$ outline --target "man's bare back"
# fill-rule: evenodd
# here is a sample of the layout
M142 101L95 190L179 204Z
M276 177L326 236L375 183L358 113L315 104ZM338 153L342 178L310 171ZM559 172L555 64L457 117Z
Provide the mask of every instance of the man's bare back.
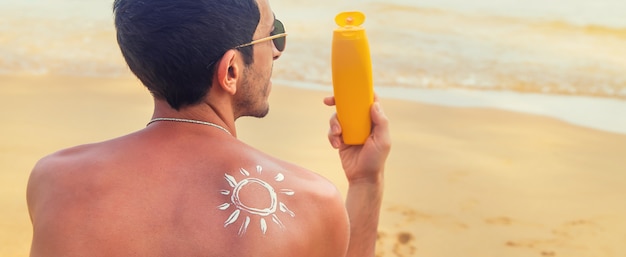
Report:
M37 221L32 256L341 256L346 250L349 230L347 217L341 196L331 183L312 172L266 155L213 128L181 123L162 123L153 125L143 131L102 143L81 146L56 153L41 160L33 172L29 187L28 197L32 220ZM299 250L304 248L320 251L303 253Z
M364 145L345 145L342 140L342 129L335 115L330 118L328 140L337 151L349 185L345 201L331 182L310 171L260 152L237 139L235 121L243 116L263 117L268 113L272 66L285 49L285 29L270 8L268 0L153 0L114 0L114 11L118 42L129 67L154 96L153 122L135 133L100 143L80 146L57 152L40 160L32 172L26 193L33 229L31 256L343 256L358 257L373 256L384 181L384 165L390 149L388 122L377 100L371 108L372 132ZM334 97L324 99L325 105L334 106Z

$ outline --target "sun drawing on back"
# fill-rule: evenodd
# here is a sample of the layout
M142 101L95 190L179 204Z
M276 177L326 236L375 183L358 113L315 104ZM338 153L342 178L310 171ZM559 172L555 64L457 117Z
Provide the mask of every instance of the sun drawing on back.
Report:
M275 190L270 184L260 179L251 177L249 172L242 167L239 172L246 177L238 182L233 176L225 174L225 178L231 188L230 190L221 190L220 193L226 196L230 196L230 201L219 206L218 209L225 211L234 206L233 211L224 223L224 228L238 221L239 217L242 217L243 221L241 224L238 234L240 237L246 232L251 221L250 215L259 215L260 229L264 235L268 228L268 219L277 224L279 228L284 229L285 227L277 215L277 210L287 214L293 218L295 215L284 203L279 201L278 196L279 194L288 196L292 196L296 193L289 189L280 189L278 193ZM240 199L239 194L242 189L255 184L262 187L266 190L270 200L269 206L265 208L256 208L246 204ZM284 181L284 174L278 173L274 178L275 182L280 182ZM261 166L256 166L257 173L261 174L263 170Z

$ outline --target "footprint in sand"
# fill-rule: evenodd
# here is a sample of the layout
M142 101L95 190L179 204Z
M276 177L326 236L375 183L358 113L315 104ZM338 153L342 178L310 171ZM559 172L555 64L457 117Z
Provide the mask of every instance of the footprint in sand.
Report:
M561 237L570 239L588 237L592 237L596 236L600 234L604 231L604 228L593 221L589 220L575 220L573 221L569 221L557 228L552 231L554 235Z
M387 235L385 232L379 231L377 235L377 239L375 251L375 257L384 257L385 255L385 247L387 239Z
M551 257L556 256L556 252L552 249L557 246L558 246L558 242L554 239L526 239L524 240L510 240L505 242L505 246L513 248L520 248L527 249L533 251L539 251L540 256L545 257ZM506 216L499 216L495 217L487 218L483 220L488 225L508 227L510 226L531 228L540 229L545 229L542 225L529 222L520 221Z
M444 228L453 229L467 229L468 225L452 218L440 215L433 215L421 212L411 208L403 206L393 206L386 209L390 212L396 215L391 219L400 221L395 224L396 228L401 228L414 223L429 224L440 227Z
M486 224L490 225L499 226L519 226L528 228L543 229L545 228L545 226L541 224L531 222L527 221L523 221L515 219L505 216L496 216L498 217L493 217L487 218L483 220Z
M391 235L383 231L379 231L378 234L375 255L377 257L387 257L391 256L404 257L414 256L417 251L417 247L415 245L415 239L414 235L408 232L399 232L395 235Z
M413 243L414 241L414 236L410 233L404 232L400 232L397 236L397 240L393 248L393 253L400 257L411 256L415 255L416 249L416 248Z
M503 217L498 217L488 218L483 221L486 223L492 225L510 225L514 222L513 221L512 219L508 217L502 216Z
M539 250L540 256L545 257L552 257L557 256L556 251L552 250L542 250L540 249L550 248L558 246L558 242L554 240L519 240L515 241L507 241L505 244L506 246L516 248L525 248L531 250Z
M518 248L524 248L539 251L540 256L547 257L552 257L557 256L557 251L553 250L562 248L569 249L585 249L585 245L588 240L589 239L597 236L603 232L604 228L592 220L584 220L580 220L568 221L557 227L552 230L552 238L542 239L536 239L514 240L508 241L504 244L509 247ZM486 223L497 225L505 225L509 224L511 220L505 217L486 219Z
M553 251L542 251L541 254L541 256L549 257L556 256L556 253Z
M402 217L402 225L405 225L413 223L417 221L418 220L428 220L432 218L432 216L424 213L421 213L413 209L407 207L401 206L392 206L394 207L389 207L387 210L393 213L400 214Z

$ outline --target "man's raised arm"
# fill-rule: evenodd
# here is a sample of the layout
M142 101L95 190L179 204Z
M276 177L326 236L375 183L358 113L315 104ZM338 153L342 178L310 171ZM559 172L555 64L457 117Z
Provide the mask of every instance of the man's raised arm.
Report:
M350 221L350 239L347 257L363 257L374 256L378 224L384 184L384 170L385 162L390 150L391 144L387 119L379 103L376 99L371 108L372 131L364 145L347 145L343 143L341 136L341 127L335 115L330 119L330 130L328 136L330 143L334 148L339 150L342 165L349 183L349 187L346 202L346 207ZM333 97L324 98L325 105L332 106L336 103Z

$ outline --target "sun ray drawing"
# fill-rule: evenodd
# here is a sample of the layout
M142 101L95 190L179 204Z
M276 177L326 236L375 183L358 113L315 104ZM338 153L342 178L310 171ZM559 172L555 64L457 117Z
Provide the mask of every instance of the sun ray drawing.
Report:
M281 189L277 190L269 183L258 178L252 177L250 172L243 168L238 171L245 177L238 182L233 176L226 174L224 177L230 188L219 191L221 195L228 196L231 200L216 207L222 211L227 211L232 210L229 216L224 223L224 228L239 221L240 216L242 219L238 234L240 236L246 233L251 222L251 216L257 215L259 219L259 227L262 233L266 235L269 219L281 229L285 229L284 225L277 214L281 212L293 218L295 217L295 213L288 208L286 204L279 200L279 195L286 196L294 196L295 192L290 189ZM249 203L245 203L240 197L240 192L245 188L253 185L265 189L269 200L268 206L264 208L254 207ZM274 181L278 183L284 181L285 177L281 172L274 177ZM263 173L263 169L259 164L255 169L259 175Z

